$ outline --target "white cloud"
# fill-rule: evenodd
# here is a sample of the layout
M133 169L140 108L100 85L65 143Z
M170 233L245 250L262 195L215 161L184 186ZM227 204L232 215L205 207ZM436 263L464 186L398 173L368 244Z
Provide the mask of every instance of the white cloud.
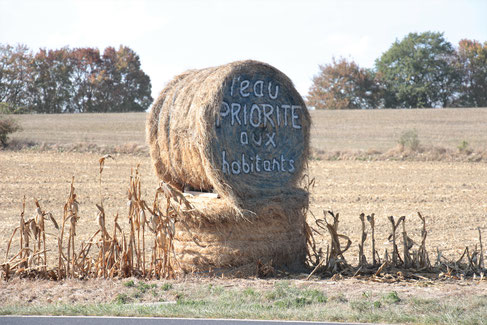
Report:
M146 1L111 1L79 1L75 2L76 9L73 30L74 31L73 38L77 43L94 44L101 46L128 44L136 41L145 35L161 29L169 22L163 13L151 12Z

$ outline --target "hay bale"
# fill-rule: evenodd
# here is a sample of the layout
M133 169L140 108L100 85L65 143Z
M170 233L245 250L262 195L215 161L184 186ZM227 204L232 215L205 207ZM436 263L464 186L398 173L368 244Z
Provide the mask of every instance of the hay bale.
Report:
M224 200L205 198L191 198L190 202L200 214L198 218L190 217L179 220L176 224L176 231L173 239L175 251L180 269L185 272L191 272L206 271L210 269L228 269L248 265L252 268L257 262L268 263L281 267L295 268L304 265L306 254L305 213L307 209L308 195L304 190L296 191L293 195L281 196L275 196L265 205L261 205L254 211L257 217L250 220L235 222L235 216L224 219L215 218L212 214L232 214L233 208Z
M192 208L187 210L183 209L176 225L174 246L182 271L193 271L233 267L258 262L272 262L276 265L288 265L303 264L306 252L305 215L309 202L308 194L298 186L308 159L309 145L310 117L304 102L289 79L280 71L264 63L253 61L240 61L217 67L188 71L174 78L163 90L152 107L147 122L147 137L154 166L158 177L181 191L187 187L198 191L216 191L221 198L189 197Z
M253 61L240 61L217 67L188 71L176 77L165 87L152 107L147 122L147 138L150 145L150 151L157 175L163 180L181 189L187 187L203 191L215 191L223 198L242 208L250 208L246 203L254 199L266 201L266 197L279 195L288 191L296 186L302 175L309 152L309 139L310 117L303 100L289 79L280 71L264 63Z

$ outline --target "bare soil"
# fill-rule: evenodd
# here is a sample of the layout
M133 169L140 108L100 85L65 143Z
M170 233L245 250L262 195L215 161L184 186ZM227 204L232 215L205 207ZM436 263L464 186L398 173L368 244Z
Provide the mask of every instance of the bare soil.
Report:
M418 211L427 217L428 248L433 254L437 248L447 257L459 257L466 246L478 245L478 227L485 232L487 228L487 163L450 162L352 161L311 161L309 175L315 178L315 185L311 191L310 211L314 216L321 217L324 210L332 210L341 214L339 232L350 237L355 244L346 255L352 263L358 254L356 245L361 235L361 224L358 217L361 213L376 215L376 233L377 247L381 255L385 248L391 251L390 243L387 239L390 233L390 224L386 217L405 215L409 236L414 240L420 241L421 223L417 215ZM83 153L26 152L0 151L0 236L5 239L0 247L0 254L4 255L7 240L18 222L24 194L27 202L26 211L27 217L34 213L34 198L38 199L44 210L52 212L57 220L61 218L71 179L75 176L75 187L80 205L79 238L88 238L96 229L96 203L100 202L98 154ZM140 164L144 197L150 202L154 196L157 183L149 158L126 155L115 155L115 159L106 162L102 178L103 197L109 224L112 217L118 212L122 225L126 224L124 217L127 213L127 189L131 170ZM317 240L324 250L329 240L327 233L322 236L317 235ZM308 222L313 226L313 218L310 213Z
M137 279L111 279L65 280L58 282L43 280L13 279L8 282L0 281L0 306L25 305L68 304L82 304L113 303L121 295L132 297L136 294L138 303L175 302L182 293L186 296L191 297L193 293L206 289L208 285L219 286L226 288L237 288L243 290L250 288L261 291L271 291L277 282L282 280L273 279L267 280L251 278L245 279L230 279L193 277L176 280L156 281L141 281ZM301 288L307 288L321 290L330 300L337 299L348 301L359 299L365 294L372 296L379 296L395 291L401 299L415 297L422 299L466 299L466 297L487 297L487 281L431 281L384 283L353 279L344 279L339 281L329 280L289 280L289 284ZM157 295L153 291L142 294L132 287L126 286L130 281L134 282L136 288L141 283L156 286ZM170 290L161 290L164 284L172 286Z
M414 240L419 241L421 228L418 211L427 217L427 246L431 260L435 260L437 248L450 259L459 258L465 247L478 245L478 227L487 236L487 166L486 162L422 161L328 161L312 160L308 174L316 179L316 185L311 190L310 213L321 218L325 209L340 213L339 233L349 236L354 243L345 256L349 262L356 264L358 251L357 244L361 235L359 213L376 213L376 236L379 253L392 248L387 238L390 233L389 215L400 216L405 215L408 234ZM5 254L7 242L18 221L24 195L27 201L26 216L34 214L34 198L38 199L44 210L51 211L56 219L60 219L73 175L80 205L79 238L86 238L96 230L96 204L100 199L98 182L100 153L20 150L22 151L0 151L0 262ZM387 150L396 145L399 134L404 130L416 128L422 143L454 148L464 139L474 148L485 149L487 141L487 109L467 110L415 110L360 112L313 112L312 144L320 150ZM100 145L123 146L130 143L143 147L145 113L130 114L50 116L20 116L24 131L14 136L14 140L63 144L84 143ZM124 280L99 280L50 282L14 279L9 282L0 281L0 305L65 302L109 302L126 289ZM109 226L114 215L119 212L122 226L126 224L127 200L126 194L131 169L140 164L143 195L149 202L153 198L157 182L148 157L144 155L115 154L114 159L106 162L102 180L102 193ZM314 281L310 283L330 292L342 292L346 295L359 295L366 291L396 291L408 295L440 297L444 296L487 295L486 282L468 281L404 282L392 284L370 283L354 279L337 281ZM274 280L238 279L203 279L194 276L171 282L182 289L197 286L203 281L212 281L231 286L270 286ZM329 240L328 234L316 235L320 247L325 250ZM307 221L313 226L312 214ZM370 252L368 241L364 251ZM50 240L55 245L54 235ZM172 300L170 294L165 299Z
M425 216L428 231L427 246L432 261L435 256L437 247L445 256L459 258L466 246L478 245L478 226L484 233L487 228L487 163L425 162L404 162L396 161L374 162L346 161L321 161L310 164L310 175L316 177L316 185L312 191L310 211L316 216L323 216L323 210L332 210L341 214L339 232L348 236L356 243L360 240L361 230L360 213L370 214L376 213L376 244L381 256L386 248L391 253L391 244L387 239L391 231L391 225L387 217L392 216L399 217L405 215L408 234L414 241L421 242L421 222L416 212ZM352 258L356 258L359 249L356 244L352 246ZM366 242L365 252L370 249Z

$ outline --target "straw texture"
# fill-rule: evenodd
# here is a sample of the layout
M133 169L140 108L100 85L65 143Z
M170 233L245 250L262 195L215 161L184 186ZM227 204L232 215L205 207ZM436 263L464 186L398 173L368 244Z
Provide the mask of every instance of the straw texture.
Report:
M267 64L249 60L198 70L189 70L175 77L162 91L152 107L147 120L146 134L156 174L180 198L184 189L216 192L220 198L196 197L189 196L176 201L182 205L179 217L175 225L174 248L180 269L186 272L250 265L259 262L282 266L303 265L306 252L305 217L309 200L308 193L299 187L309 154L309 143L310 117L303 100L289 79L283 73Z
M225 269L254 264L259 261L263 263L270 263L280 267L285 266L291 268L303 265L306 257L305 212L307 210L308 196L303 190L283 199L276 197L266 205L255 211L255 217L250 220L235 222L235 217L229 216L224 221L210 222L206 219L198 218L187 218L177 223L174 238L174 247L181 270L186 272L205 271L212 269ZM234 213L232 207L224 204L222 200L207 198L189 200L198 210L208 214L216 213L229 214ZM212 216L211 220L218 220Z
M147 122L147 137L154 166L158 177L180 189L188 188L204 191L213 191L239 208L246 209L246 201L277 195L296 186L302 175L309 152L309 136L310 118L303 100L289 79L281 72L267 64L255 61L240 61L217 67L188 71L176 77L165 87L152 107Z

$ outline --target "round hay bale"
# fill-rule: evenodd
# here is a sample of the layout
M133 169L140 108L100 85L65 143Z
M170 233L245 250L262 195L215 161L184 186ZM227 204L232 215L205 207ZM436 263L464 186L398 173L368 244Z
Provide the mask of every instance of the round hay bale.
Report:
M194 190L218 192L220 198L188 197L192 208L179 210L181 214L176 224L174 247L181 269L185 271L197 271L246 265L259 261L291 266L304 263L306 251L305 216L309 201L308 194L298 186L308 159L309 149L310 116L303 100L289 79L281 72L267 64L255 61L240 61L217 67L188 71L174 78L163 90L152 107L147 122L147 137L154 166L159 178L180 190L188 187Z
M180 189L187 187L203 191L214 191L237 206L247 209L247 203L254 199L265 201L267 197L285 193L295 188L302 175L308 157L310 117L303 100L289 79L283 73L267 64L248 60L205 69L188 71L174 78L163 90L152 107L147 122L147 138L150 145L150 152L158 177Z
M248 221L236 222L230 218L223 220L209 217L215 222L207 221L208 214L218 213L223 214L232 213L233 209L223 200L208 198L193 198L189 201L204 218L185 218L176 223L176 231L174 237L174 247L180 269L185 272L206 271L210 269L228 269L247 265L255 267L255 262L268 263L281 267L285 266L292 269L304 265L306 254L306 241L305 218L308 201L308 194L302 190L286 196L274 196L265 205L261 205L254 211L258 217Z

